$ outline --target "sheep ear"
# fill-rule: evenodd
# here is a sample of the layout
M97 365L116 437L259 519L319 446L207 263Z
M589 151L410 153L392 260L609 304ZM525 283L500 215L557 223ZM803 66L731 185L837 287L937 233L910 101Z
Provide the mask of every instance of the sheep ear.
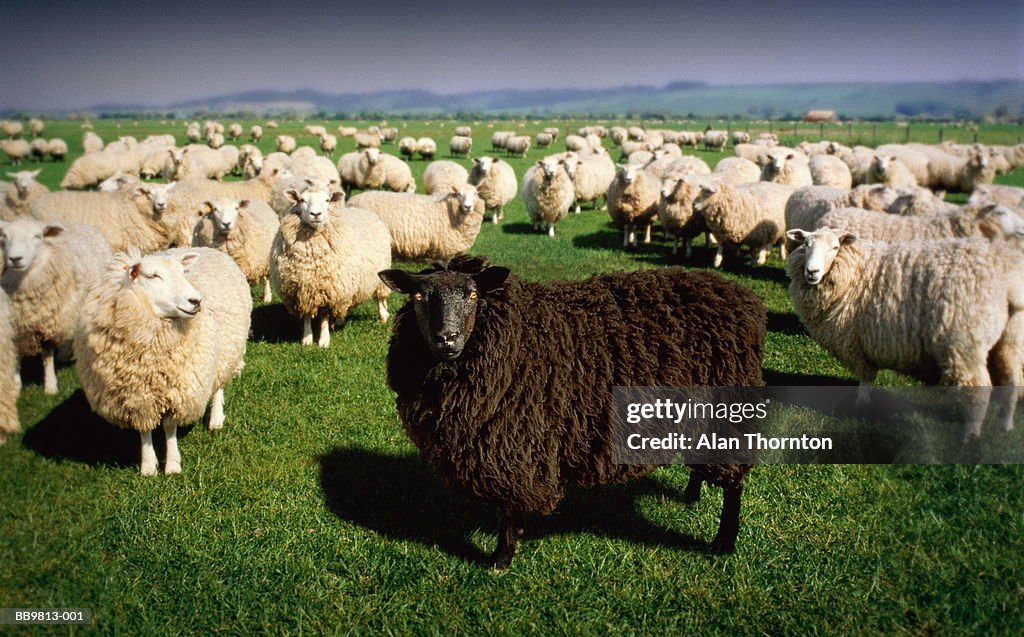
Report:
M787 231L786 236L790 239L801 244L805 242L806 237L810 234L801 229L795 229Z
M293 189L286 190L286 195L295 203L299 203L300 199L300 195L297 191Z
M849 245L854 243L857 241L857 237L855 234L848 232L843 232L839 237L840 245Z
M340 191L335 191L331 196L329 200L330 203L335 203L344 199L344 193Z
M214 208L214 207L210 201L206 201L202 204L205 208L207 213L208 212L213 212Z
M125 268L128 272L129 277L133 282L137 279L139 272L141 264L137 262Z
M378 272L378 276L391 290L406 294L412 294L418 289L417 280L418 277L403 270L395 269L390 269Z
M151 196L151 192L149 189L142 187L136 189L135 194L138 195Z
M498 266L492 266L486 268L478 274L472 276L477 285L478 292L485 293L501 288L504 284L510 274L510 269Z
M239 209L243 209L248 207L250 203L250 200L246 199L242 199L244 200L239 201L238 206Z
M31 176L34 178L38 176L41 172L41 169L37 169L37 170L31 172Z
M58 236L64 232L64 227L60 225L56 224L48 224L44 229L43 234L44 238L50 238Z
M182 255L180 260L184 270L186 271L198 261L201 255L197 252L187 252Z

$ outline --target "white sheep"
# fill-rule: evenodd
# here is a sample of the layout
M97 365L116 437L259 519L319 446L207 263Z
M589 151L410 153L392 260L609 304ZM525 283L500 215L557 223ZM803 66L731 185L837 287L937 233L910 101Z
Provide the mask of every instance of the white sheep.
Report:
M399 132L397 128L393 127L385 127L380 130L381 139L383 143L394 143L397 138Z
M987 151L982 147L975 145L970 150L967 156L963 157L941 152L934 153L929 157L928 166L929 180L921 184L933 189L940 189L950 192L970 192L978 185L992 183L995 175L995 167L990 163Z
M9 299L0 287L0 379L6 379L0 386L0 445L4 444L12 435L20 431L20 424L17 409L17 401L21 386L17 352L14 331L12 323L12 312Z
M791 189L813 185L813 181L806 157L791 149L784 149L774 148L766 153L766 159L762 167L761 179L766 182L771 182L787 186Z
M472 130L470 126L463 125L457 126L454 130L454 135L459 136L468 137L472 137Z
M449 143L450 153L451 156L468 156L472 148L472 143L473 141L471 137L455 135L451 138Z
M574 189L574 211L579 214L582 202L591 202L596 210L598 200L606 199L609 186L614 179L617 170L615 164L605 152L598 154L586 154L570 159L566 159L567 162L575 161L575 166L571 173Z
M385 224L374 213L355 207L340 208L341 193L330 193L320 190L308 190L304 193L290 192L295 204L296 213L283 217L271 251L271 282L288 312L303 320L302 345L313 344L312 320L317 319L319 323L318 345L324 349L330 345L329 323L331 319L344 320L351 308L371 298L377 300L379 320L385 323L388 317L387 298L390 291L376 276L377 271L389 268L391 263L391 239Z
M816 154L811 156L808 165L813 185L821 185L846 189L852 188L852 174L847 164L840 159L828 154Z
M724 149L728 141L728 132L723 130L717 130L709 129L704 132L703 141L705 149L715 149L720 151Z
M803 245L788 258L787 273L790 279L789 293L798 315L812 337L861 380L857 403L868 403L871 385L880 369L891 369L929 383L958 386L987 387L993 384L1022 387L1024 333L1024 253L1008 244L977 239L954 239L886 244L860 240L855 234L826 228L812 232L796 229L789 231L789 238ZM964 430L965 440L978 435L988 397L970 408ZM1010 429L1017 391L1008 392L1002 413L1004 428Z
M304 128L305 133L310 136L316 137L320 137L326 134L327 132L325 127L320 125L305 125Z
M531 138L528 136L515 136L508 139L506 142L505 148L509 155L517 155L525 158L531 146Z
M469 172L461 165L452 161L443 160L431 162L423 172L424 192L429 195L437 193L450 191L452 187L457 187L468 182Z
M29 121L29 130L33 138L37 138L41 136L44 130L45 126L44 122L40 119L36 118L31 118Z
M295 190L298 195L312 188L332 192L342 192L338 183L332 184L322 180L290 175L277 179L273 184L270 196L269 205L279 218L292 213L295 207L295 203L287 191Z
M420 155L421 159L432 160L437 151L437 146L435 141L429 137L422 137L417 139L416 143L417 153Z
M755 182L760 180L761 174L761 168L754 162L741 157L725 157L717 163L712 174L717 175L721 183L729 183L734 184Z
M663 179L674 176L678 177L686 175L708 175L712 172L707 163L699 158L691 156L676 157L662 154L644 169L658 176L658 169L652 170L652 165L657 163L661 165L660 169L662 173L659 178ZM655 153L664 153L660 150Z
M111 257L111 247L98 230L88 225L71 223L51 223L24 218L11 222L0 222L0 254L4 255L3 271L0 275L0 285L10 298L13 330L19 357L42 355L45 394L57 394L58 388L54 360L56 351L71 342L74 336L83 299L91 287L97 283Z
M279 227L278 215L263 201L244 199L240 200L224 198L205 203L208 212L197 222L194 229L192 245L198 247L210 247L226 253L236 262L250 286L263 282L263 303L271 302L271 288L269 279L270 251Z
M486 211L491 212L492 223L498 224L504 217L504 206L514 199L518 191L518 184L515 172L511 165L499 158L485 157L473 158L473 166L467 179L468 183L476 186L478 195L484 202Z
M354 137L358 131L356 127L341 125L337 126L337 135L340 137Z
M542 131L542 133L551 136L552 142L556 140L560 133L559 129L556 127L545 127ZM1024 163L1024 157L1022 157L1022 163Z
M257 144L263 135L263 128L259 125L251 125L249 135L250 141Z
M294 137L290 135L278 135L275 139L275 147L278 152L282 152L286 154L290 154L295 150L297 145Z
M84 154L88 154L102 151L104 147L104 143L101 137L92 131L88 131L83 134L82 146Z
M701 193L701 187L708 177L697 175L688 175L666 179L663 183L658 208L658 218L663 228L673 239L672 255L677 254L680 240L683 241L686 259L692 256L691 241L702 233L708 233L708 228L703 216L693 210L693 203ZM707 243L710 245L710 236Z
M0 202L0 220L13 220L13 217L26 214L31 200L40 195L50 191L36 180L42 169L37 169L33 171L22 171L6 174L13 179L12 183L0 183L0 191L4 197Z
M926 188L918 186L914 188L902 188L894 190L895 198L887 209L888 213L902 215L933 215L943 213L950 214L958 212L959 207L944 200L945 193L941 191L934 192ZM973 204L969 203L970 207L981 208L992 202L980 202L976 200ZM868 208L855 204L851 204L855 207Z
M31 147L29 143L22 139L15 139L13 140L0 140L0 148L7 157L12 165L16 166L29 157L31 153Z
M343 154L338 162L337 168L340 178L342 187L346 196L350 196L352 189L367 190L374 190L382 187L386 179L386 175L383 162L379 162L381 154L377 148L369 148L364 150Z
M745 131L733 131L732 136L732 142L734 146L741 144L745 144L750 142L751 138L749 133Z
M356 148L360 150L372 148L379 148L382 140L379 132L357 132L354 137Z
M412 193L416 191L416 182L411 169L407 163L401 159L393 155L386 153L381 153L378 162L383 164L385 175L385 180L382 187L393 192L401 192Z
M980 184L976 186L968 200L968 205L979 205L987 203L994 203L1006 206L1011 208L1024 210L1024 188L1012 186L989 184Z
M780 184L763 181L749 184L703 184L701 194L694 203L694 210L703 216L710 231L719 242L714 262L715 267L721 267L725 249L735 249L745 245L755 252L750 265L761 265L765 263L768 251L774 244L779 244L781 255L785 259L785 207L792 190Z
M325 133L319 137L320 147L324 155L328 157L333 157L333 154L337 147L337 137L334 135Z
M476 188L466 184L447 192L425 195L410 193L376 192L364 192L351 199L349 205L371 211L381 218L390 233L392 252L395 257L413 260L437 259L446 260L470 248L479 234L484 212L484 203L477 195Z
M115 192L124 189L135 188L144 186L145 184L138 176L126 173L117 173L99 184L97 189L101 192Z
M42 162L45 158L48 148L48 143L45 139L39 138L35 138L29 143L31 157L36 162Z
M186 129L186 138L190 144L197 144L202 138L202 131L198 123L194 122L189 124Z
M655 176L633 165L627 164L618 171L608 188L606 199L609 214L614 224L623 229L623 247L637 244L636 230L645 229L645 243L650 243L651 225L657 214L660 198L661 184Z
M23 125L20 121L6 120L2 120L0 123L0 128L9 139L15 139L20 137L23 132Z
M495 131L491 137L492 150L505 150L506 145L508 140L515 136L514 131Z
M57 138L53 138L49 140L47 147L47 152L53 161L64 161L68 153L68 148L67 144L63 139Z
M399 152L407 161L413 157L418 151L417 142L416 138L410 137L404 137L399 142Z
M876 154L869 168L865 182L869 184L879 183L891 188L914 188L918 185L917 180L906 165L893 155Z
M545 132L537 133L534 139L534 143L537 148L549 148L554 141L554 137L549 133Z
M898 195L897 191L887 188L882 184L859 186L851 190L834 188L826 186L807 186L793 191L786 203L785 212L785 225L787 230L817 227L818 220L826 214L837 209L852 207L881 212L887 211L894 203ZM787 240L787 250L795 249L796 245Z
M29 204L29 216L43 221L88 224L97 228L116 251L123 251L133 247L148 253L166 249L179 238L179 226L182 222L179 217L168 210L168 201L176 184L146 184L135 188L118 190L114 192L93 192L59 191L43 193L31 200ZM192 217L189 226L193 224L196 217Z
M86 397L94 411L110 423L139 432L141 443L140 474L156 475L157 459L152 440L152 430L162 425L166 440L165 474L181 473L181 457L177 442L177 428L199 421L210 404L208 426L211 431L224 427L224 387L242 371L253 303L243 275L228 255L208 248L177 249L143 257L138 252L120 253L83 303L80 330L74 341L77 375Z
M980 208L963 208L952 212L927 215L905 215L881 214L856 208L843 208L829 212L819 219L815 228L828 227L851 232L864 239L891 242L932 240L947 238L978 237L1002 238L1024 236L1024 219L1002 206L991 205Z
M572 179L576 164L565 160L548 157L535 163L524 175L520 190L526 209L535 229L545 230L550 238L555 236L554 224L567 214L575 199L575 190Z

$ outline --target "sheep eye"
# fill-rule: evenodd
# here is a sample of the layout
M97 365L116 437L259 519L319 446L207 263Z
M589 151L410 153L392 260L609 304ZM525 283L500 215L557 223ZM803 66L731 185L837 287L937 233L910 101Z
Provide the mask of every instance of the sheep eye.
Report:
M158 280L162 278L157 274L147 274L146 273L145 278L153 280L153 279L157 279Z
M424 295L419 292L413 293L413 297L415 301L421 301L424 299Z
M471 300L475 300L479 297L477 291L473 290L469 292L469 299Z

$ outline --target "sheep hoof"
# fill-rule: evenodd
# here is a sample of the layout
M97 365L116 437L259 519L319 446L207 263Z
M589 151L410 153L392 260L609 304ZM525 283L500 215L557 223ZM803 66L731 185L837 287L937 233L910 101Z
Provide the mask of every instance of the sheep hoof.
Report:
M500 572L504 572L510 567L514 554L515 553L504 551L499 549L491 556L491 566L494 571Z
M165 475L181 474L182 470L180 462L175 462L167 461L165 468Z
M710 554L721 555L731 554L735 552L736 537L727 538L723 538L719 535L715 537L715 538L710 547Z
M301 344L304 345L312 345L313 343L313 338L311 334L307 336L303 336L301 340Z
M140 466L140 475L145 476L153 476L157 475L157 467L155 463L151 465L145 464Z

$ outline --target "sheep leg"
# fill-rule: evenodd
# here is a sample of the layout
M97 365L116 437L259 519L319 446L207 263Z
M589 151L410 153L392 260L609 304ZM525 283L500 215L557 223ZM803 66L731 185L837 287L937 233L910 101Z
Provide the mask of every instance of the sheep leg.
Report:
M181 458L178 446L177 437L177 425L169 422L169 418L165 415L163 423L163 427L166 441L166 453L164 474L181 474Z
M764 247L760 247L752 259L750 264L752 267L762 265L766 262L767 254L768 250Z
M783 242L779 244L780 254L780 258L785 261L788 253L785 241L784 239Z
M623 232L624 232L623 237L623 248L627 248L630 243L630 239L631 227L629 224L625 224Z
M711 552L717 554L734 553L739 529L741 498L743 488L741 484L724 488L724 499L719 528L711 546Z
M719 242L712 232L706 232L706 244L710 246L711 245L718 245Z
M676 255L678 253L679 237L677 236L673 238L673 240L672 255Z
M20 358L19 358L15 367L13 378L13 382L14 386L20 394L22 386L21 374L20 369Z
M58 385L55 371L54 352L54 348L47 345L42 348L42 359L44 370L44 393L48 395L53 395L58 393Z
M492 565L497 570L504 570L509 567L516 551L518 542L523 533L523 514L517 511L505 510L502 514L500 524L497 548L492 555Z
M263 302L267 303L271 302L272 298L272 294L270 281L269 276L264 277L264 283Z
M575 202L575 206L574 213L576 214L580 214L581 210L580 203L578 200Z
M499 223L499 212L496 210L492 212L492 223L496 225Z
M717 268L721 267L723 261L724 255L724 248L722 244L719 244L714 258L713 267Z
M1024 340L1024 313L1018 311L1011 314L1001 337L989 354L988 367L992 384L1001 387L997 395L1000 406L1000 423L1005 432L1014 428L1013 418L1020 388L1024 386L1024 352L1020 348Z
M550 222L546 225L548 226L547 230L547 234L548 236L553 238L555 236L555 232L554 223Z
M944 374L942 384L965 387L967 406L963 429L963 442L967 443L980 437L982 426L991 396L992 389L991 382L986 363L982 362L969 377L964 377L954 372L948 372ZM982 356L981 361L987 361L987 356Z
M645 244L650 244L652 239L652 225L647 225L646 227L644 241Z
M689 504L697 503L700 499L703 479L697 472L691 469L688 483L684 491L682 499L684 503Z
M140 432L141 446L140 474L144 476L151 476L157 474L157 458L153 444L151 430L144 432Z
M213 431L223 428L225 420L224 407L224 396L223 387L214 393L211 404L208 425L208 430Z
M385 285L381 284L377 287L375 295L378 305L378 318L381 323L386 323L389 317L389 314L387 304L387 297L389 289Z
M320 318L319 324L320 334L319 332L318 346L322 348L328 348L330 343L329 315L325 313Z
M870 394L872 389L874 377L869 380L862 378L859 383L855 404L858 408L867 406L870 402Z
M684 241L685 251L685 256L688 260L692 256L691 239L687 237Z
M301 341L301 345L313 345L313 338L311 322L311 317L303 317L303 335Z

